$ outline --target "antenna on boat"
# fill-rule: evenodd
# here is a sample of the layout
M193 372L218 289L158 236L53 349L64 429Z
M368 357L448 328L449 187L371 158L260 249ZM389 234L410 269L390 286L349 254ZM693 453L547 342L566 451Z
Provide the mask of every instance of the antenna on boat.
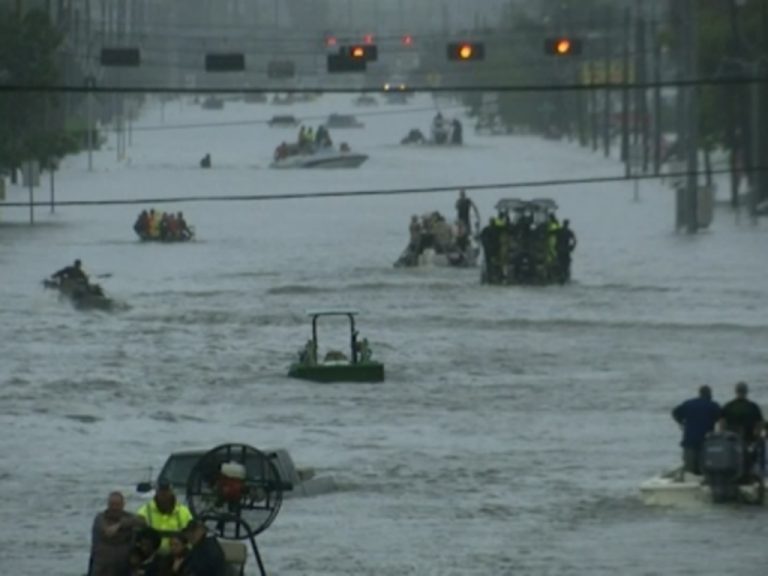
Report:
M293 488L290 484L283 482L273 459L253 447L242 444L226 444L217 447L206 453L196 464L188 476L186 496L191 511L196 518L203 522L211 532L226 540L249 540L261 575L267 576L256 542L255 537L269 527L279 512L282 503L283 491Z

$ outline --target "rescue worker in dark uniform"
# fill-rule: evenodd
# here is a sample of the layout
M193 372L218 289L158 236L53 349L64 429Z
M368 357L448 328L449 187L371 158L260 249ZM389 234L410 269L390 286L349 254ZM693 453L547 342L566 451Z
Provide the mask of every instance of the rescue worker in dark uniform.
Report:
M51 275L51 278L63 281L68 280L84 284L88 284L88 278L82 268L81 260L76 259L73 265L65 267Z
M555 240L555 247L558 264L560 279L562 285L570 279L571 255L577 245L577 240L575 235L569 226L569 220L565 218L561 227L557 230Z
M701 474L700 461L701 451L706 435L713 431L721 415L720 405L712 400L712 394L709 386L700 386L698 397L684 401L672 410L672 418L681 426L683 433L681 444L683 451L684 470L696 474Z
M468 234L471 234L472 229L470 221L470 210L474 207L476 209L472 200L467 197L464 189L461 189L459 193L459 197L456 202L455 207L457 211L457 218L460 223L462 223Z
M500 283L499 242L500 244L499 229L496 225L495 218L491 217L488 224L481 232L480 237L485 257L487 282L491 284Z
M748 475L757 461L757 457L763 458L762 439L761 435L764 425L764 419L760 407L754 402L748 399L748 385L744 382L738 382L735 387L736 398L725 404L722 409L720 422L721 428L736 434L741 438L745 454L743 474Z

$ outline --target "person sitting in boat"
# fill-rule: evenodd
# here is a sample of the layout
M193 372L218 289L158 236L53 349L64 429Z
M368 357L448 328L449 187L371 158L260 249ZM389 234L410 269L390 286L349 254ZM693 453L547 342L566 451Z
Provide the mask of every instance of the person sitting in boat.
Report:
M160 230L161 214L151 208L149 215L149 221L148 234L149 238L155 239L160 237Z
M288 146L286 142L282 142L274 151L274 161L278 161L287 157L288 155Z
M178 238L184 240L188 240L193 237L193 232L188 226L182 212L178 211L176 217L176 226Z
M340 145L339 149L341 153L346 153L350 152L350 148L348 144L346 142L342 142Z
M363 340L359 342L357 346L357 350L359 355L359 362L368 362L371 360L372 354L369 343L367 338L363 338Z
M405 145L410 144L422 144L426 140L421 130L417 128L412 128L408 133L401 141L401 144Z
M211 157L210 153L207 153L200 161L200 167L205 169L210 168L211 168Z
M301 363L311 365L316 364L316 359L314 342L310 338L307 342L304 347L299 353L299 359Z
M61 282L66 281L72 281L76 283L87 285L88 283L88 277L82 268L81 260L76 259L73 264L73 265L65 267L52 274L51 278L58 280Z
M683 432L681 444L683 451L683 462L684 470L696 474L701 474L700 459L701 450L706 436L714 430L721 414L721 409L718 403L713 401L710 386L700 386L698 397L687 400L673 409L671 415L681 428Z
M179 240L178 226L177 217L172 213L167 214L166 229L166 240Z
M219 541L214 535L209 534L204 523L198 519L192 519L183 531L183 535L189 542L189 551L182 565L181 574L201 576L214 575L218 576L226 573L227 567L225 554Z
M149 214L147 210L143 210L139 215L134 225L134 230L138 236L143 238L147 236L149 231Z

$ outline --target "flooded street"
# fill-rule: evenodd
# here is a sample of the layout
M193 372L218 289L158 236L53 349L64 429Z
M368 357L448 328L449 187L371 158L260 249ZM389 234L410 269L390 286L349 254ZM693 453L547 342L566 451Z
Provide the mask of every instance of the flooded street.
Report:
M459 185L622 175L622 165L573 144L529 136L479 137L465 121L466 146L452 149L401 147L398 141L414 126L426 132L436 109L430 96L418 95L409 105L351 109L351 95L329 96L287 108L229 100L222 111L203 110L188 97L165 103L148 99L124 161L116 161L113 134L94 158L95 171L89 174L85 155L67 158L57 176L58 200L148 199L137 204L38 209L36 227L25 226L27 210L4 208L0 222L0 423L1 516L0 567L4 573L78 576L86 571L92 519L111 489L125 489L131 511L143 502L132 488L173 451L239 441L260 448L288 448L296 462L334 476L342 488L336 494L287 501L272 527L258 539L268 575L609 575L762 575L768 530L764 510L737 508L678 510L644 508L638 496L639 482L679 463L679 431L669 414L672 407L709 383L718 402L730 399L735 381L749 381L753 400L768 408L765 361L768 344L768 230L719 211L711 228L696 236L674 233L673 191L660 182L643 183L637 203L630 182L526 189L468 191L486 222L500 197L553 197L578 236L572 284L564 287L481 287L478 270L392 268L407 242L409 216L437 209L452 220ZM358 308L358 328L387 369L384 384L319 384L287 379L287 368L311 333L306 309ZM365 123L365 128L331 131L331 137L371 156L358 170L269 170L275 145L295 139L297 129L270 128L265 122L274 114L290 113L315 126L331 113L352 111ZM78 311L41 286L41 279L77 258L126 309L112 313ZM198 237L186 244L141 243L131 228L139 210L182 210ZM290 194L445 186L450 192L311 199L159 203L162 198ZM324 345L345 346L347 326L329 319L321 326ZM25 201L27 191L11 187L8 200ZM210 152L213 169L202 171L197 162Z

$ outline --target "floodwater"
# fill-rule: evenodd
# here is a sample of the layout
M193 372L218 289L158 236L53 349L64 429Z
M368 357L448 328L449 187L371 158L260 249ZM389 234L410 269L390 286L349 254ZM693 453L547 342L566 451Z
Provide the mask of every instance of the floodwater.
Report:
M342 488L332 495L286 501L277 520L258 542L269 574L356 575L681 575L762 574L768 528L764 511L734 508L682 510L644 508L637 495L640 481L677 464L679 432L668 414L673 405L710 383L718 400L727 401L737 380L749 381L756 402L768 399L765 363L768 342L766 228L718 211L711 229L694 237L673 232L673 194L661 183L643 183L636 203L629 183L470 192L485 219L502 196L553 197L579 236L571 286L534 288L480 286L478 270L395 269L391 266L406 244L409 216L437 209L452 217L456 192L348 198L154 204L158 209L183 210L198 239L182 246L138 243L131 228L139 209L154 205L59 207L53 215L40 208L34 229L24 225L26 209L4 209L0 229L0 384L0 518L0 567L3 573L80 575L86 570L91 520L113 488L130 489L173 450L240 442L263 448L286 447L297 462L334 476ZM88 173L85 155L67 159L57 177L57 198L64 200L250 195L444 186L621 175L621 165L572 144L527 136L479 137L465 119L466 147L458 149L405 149L397 143L412 126L427 131L435 105L424 95L408 105L353 109L367 127L331 133L372 157L359 170L278 171L267 168L275 145L296 133L262 123L274 114L292 113L316 124L330 113L350 111L351 96L326 96L315 102L286 107L230 101L221 111L203 110L188 97L162 104L150 98L135 125L126 158L117 162L113 134ZM310 334L305 309L349 306L361 310L358 327L388 371L386 383L321 385L286 379L287 367ZM76 258L127 308L111 314L77 311L40 286L41 278ZM328 321L321 326L321 347L345 345L344 324ZM210 152L214 168L203 172L196 163ZM8 199L24 200L27 192L14 187ZM180 130L179 124L223 124ZM142 502L130 492L129 508Z

